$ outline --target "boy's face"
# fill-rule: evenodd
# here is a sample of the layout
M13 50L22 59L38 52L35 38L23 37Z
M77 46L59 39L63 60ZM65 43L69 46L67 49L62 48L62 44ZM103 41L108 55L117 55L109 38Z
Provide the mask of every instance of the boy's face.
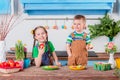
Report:
M74 26L75 31L80 32L82 32L85 27L85 23L84 20L80 19L75 19L73 23L73 28Z

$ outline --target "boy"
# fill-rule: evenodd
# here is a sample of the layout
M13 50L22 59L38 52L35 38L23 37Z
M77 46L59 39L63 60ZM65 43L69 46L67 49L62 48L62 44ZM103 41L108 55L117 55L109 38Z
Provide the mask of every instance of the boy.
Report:
M82 30L86 29L86 18L82 15L76 15L74 18L73 22L73 26L75 31L68 36L67 41L66 48L67 46L68 61L68 65L70 66L74 66L81 65L86 66L87 64L88 58L88 54L87 50L92 48L93 47L89 44L91 44L90 36Z

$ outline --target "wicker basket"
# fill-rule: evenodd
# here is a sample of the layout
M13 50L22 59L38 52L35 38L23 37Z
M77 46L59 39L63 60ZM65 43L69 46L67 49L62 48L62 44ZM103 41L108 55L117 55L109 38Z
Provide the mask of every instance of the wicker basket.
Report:
M0 68L0 72L5 73L12 73L20 71L20 68L16 68L8 69Z

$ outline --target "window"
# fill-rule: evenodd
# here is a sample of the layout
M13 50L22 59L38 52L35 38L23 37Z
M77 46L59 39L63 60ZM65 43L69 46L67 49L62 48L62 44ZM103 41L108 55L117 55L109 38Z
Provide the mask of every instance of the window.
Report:
M0 14L10 14L11 12L11 0L0 0Z

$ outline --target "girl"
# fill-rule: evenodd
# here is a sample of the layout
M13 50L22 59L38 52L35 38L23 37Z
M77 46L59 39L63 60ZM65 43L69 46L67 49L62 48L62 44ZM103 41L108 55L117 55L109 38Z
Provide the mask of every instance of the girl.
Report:
M53 45L49 40L48 42L48 34L45 28L41 26L36 27L33 31L33 36L34 40L33 49L32 56L34 59L36 67L38 67L42 65L51 65L52 63L51 59L51 55L52 55L55 61L56 65L60 66L61 65L59 61L58 63L58 59L56 55L54 46ZM36 43L37 40L37 45Z

